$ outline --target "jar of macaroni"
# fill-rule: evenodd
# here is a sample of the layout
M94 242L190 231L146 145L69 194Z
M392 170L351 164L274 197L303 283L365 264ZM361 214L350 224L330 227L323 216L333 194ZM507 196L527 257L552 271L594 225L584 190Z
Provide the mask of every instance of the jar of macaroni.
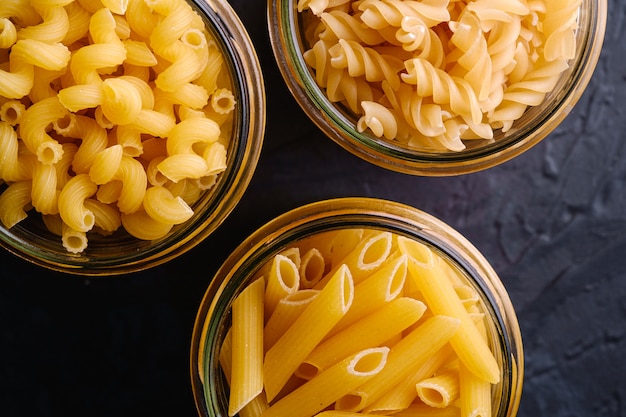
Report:
M48 21L59 14L47 11L46 6L28 7L3 20L3 50L11 51L12 70L3 71L3 77L27 82L10 84L13 88L0 88L0 134L3 160L0 169L0 245L28 261L61 272L85 275L117 275L154 267L190 250L213 232L235 208L255 172L263 141L266 115L264 83L256 52L242 23L227 1L148 0L135 2L103 2L99 5L69 0L63 11L72 23L71 28ZM43 32L36 27L39 13L58 31ZM15 39L10 39L11 28L18 31ZM27 73L34 74L34 79L26 80Z
M295 0L271 0L268 4L268 29L275 57L284 79L294 98L323 133L347 150L365 160L388 169L415 175L440 176L463 174L486 169L514 158L532 147L553 131L574 107L588 84L598 61L604 36L607 14L607 0L575 0L501 3L485 2L405 2L394 0L341 1Z
M323 417L355 412L402 416L424 410L437 410L470 415L516 416L523 384L524 359L521 335L514 308L500 279L487 261L471 243L450 226L420 210L396 202L370 198L341 198L307 204L281 215L258 229L235 249L214 276L201 302L194 326L191 347L191 379L197 410L201 416L274 416Z

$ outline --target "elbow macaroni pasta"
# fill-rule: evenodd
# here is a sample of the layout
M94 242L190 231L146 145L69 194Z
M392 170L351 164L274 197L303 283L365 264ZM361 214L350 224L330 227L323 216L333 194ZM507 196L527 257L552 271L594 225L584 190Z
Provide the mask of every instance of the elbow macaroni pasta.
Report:
M93 2L78 0L5 0L0 5L0 217L5 228L13 227L31 213L42 216L69 252L78 253L86 249L90 234L109 235L121 229L139 239L158 239L193 215L192 205L204 191L212 188L227 162L227 150L236 101L221 51L199 15L183 0L104 0Z
M529 3L518 0L493 1L489 0L460 1L436 0L369 0L334 2L326 0L298 0L298 10L303 16L306 44L304 54L305 61L313 71L315 80L330 101L345 105L357 118L357 130L420 150L462 151L470 140L492 141L496 130L506 133L530 106L538 106L555 86L560 76L567 68L576 51L575 33L580 0L541 1Z

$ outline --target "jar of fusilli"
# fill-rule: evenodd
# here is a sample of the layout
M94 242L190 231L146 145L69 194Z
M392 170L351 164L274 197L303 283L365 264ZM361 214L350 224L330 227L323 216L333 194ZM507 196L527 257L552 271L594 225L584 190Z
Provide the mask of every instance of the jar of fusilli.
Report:
M507 291L494 270L474 246L450 226L418 209L391 201L368 198L341 198L312 203L282 214L253 233L235 249L212 278L196 315L191 346L191 379L197 410L201 416L323 417L361 415L492 415L496 417L515 417L522 392L524 358L519 324Z
M0 245L28 261L57 271L85 275L114 275L151 268L186 252L212 233L234 209L250 181L259 157L265 129L265 96L263 78L254 47L242 23L227 2L168 0L80 2L68 0L62 4L7 0L0 24L0 59L4 63L0 75Z
M607 13L607 0L512 1L502 2L486 0L469 1L336 0L270 0L268 8L270 39L279 68L293 96L313 122L330 138L355 155L380 166L409 174L439 176L471 173L502 163L526 151L553 131L572 109L588 84L599 57L604 36Z

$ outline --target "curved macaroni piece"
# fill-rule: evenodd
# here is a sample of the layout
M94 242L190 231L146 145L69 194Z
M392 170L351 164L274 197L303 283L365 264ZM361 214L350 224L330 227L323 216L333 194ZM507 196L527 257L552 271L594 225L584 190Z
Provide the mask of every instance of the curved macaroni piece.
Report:
M176 182L189 178L199 178L204 177L207 173L209 168L206 160L201 156L194 153L187 153L185 154L179 154L171 155L163 159L157 166L158 170L167 178L171 181Z
M86 232L78 231L73 229L65 223L61 223L61 239L63 247L70 253L81 253L86 249L88 245L88 241L87 237Z
M68 30L62 41L65 45L71 45L85 37L89 30L89 23L91 14L81 6L79 2L74 1L65 6L65 10L67 11L68 21Z
M147 176L142 164L137 160L128 156L122 156L119 167L113 179L119 180L122 185L117 201L117 206L122 213L132 213L140 209L146 192L147 184Z
M87 174L78 174L71 179L60 192L58 198L58 211L65 224L74 230L81 232L86 232L92 229L95 223L95 217L92 211L87 209L84 204L84 200L96 194L98 188L96 184L92 182Z
M152 32L159 22L159 17L148 5L144 0L129 0L126 9L126 18L130 26L131 30L138 34L139 38L148 39Z
M93 162L90 167L88 174L93 182L99 185L107 183L113 179L119 168L123 155L123 150L122 145L116 144L105 149L97 153L93 159Z
M84 206L93 213L95 218L94 229L98 229L99 234L109 234L114 232L121 227L121 216L119 211L113 205L104 203L92 198L87 198L84 202Z
M159 186L154 186L147 189L143 203L143 207L146 213L152 218L159 222L167 224L180 224L190 219L193 214L193 210L189 206L181 197L176 197L166 188Z
M152 67L158 63L157 59L152 51L149 47L146 42L129 39L125 39L123 43L127 53L125 64L135 65L141 67Z
M50 43L57 43L63 41L70 26L67 12L64 7L73 0L64 1L65 4L40 7L38 9L42 19L42 22L36 25L25 27L20 29L17 34L19 39L34 39Z
M12 46L9 61L9 71L0 69L0 95L7 98L19 99L29 94L34 84L34 68L35 66L50 70L59 70L65 67L70 58L70 51L65 45L58 43L48 43L32 39L20 39Z
M466 10L474 13L480 21L484 23L489 22L487 28L490 28L493 21L506 22L512 22L515 18L515 16L523 16L528 15L530 11L525 1L515 0L500 0L496 1L490 0L476 0L467 3Z
M17 30L15 26L11 20L5 17L0 18L0 48L7 49L11 47L17 40Z
M191 118L179 122L170 132L167 142L166 148L168 155L194 152L193 147L200 144L209 144L218 140L220 133L220 129L218 124L212 120L207 118Z
M26 210L31 207L31 190L32 184L30 180L11 183L0 195L0 220L6 228L11 228L27 217Z
M211 96L210 105L212 110L220 115L224 115L229 114L234 110L236 102L234 95L230 89L222 88L217 88Z
M76 138L81 140L80 144L72 162L72 168L75 173L79 174L88 173L97 155L107 147L108 139L106 130L98 125L96 121L87 116L71 114L71 122L67 128L63 130L57 129L57 133L68 138Z
M174 225L159 222L151 217L143 210L140 210L133 213L122 213L121 218L122 224L125 230L133 237L144 240L157 240L167 235Z
M62 157L62 146L45 131L49 124L62 118L67 115L67 110L62 106L57 97L52 97L32 105L25 111L20 124L18 132L22 140L28 149L38 157L39 161L45 164L54 164Z
M25 27L35 25L39 23L41 18L29 0L6 0L0 3L0 17L5 18L13 18L21 27Z
M376 29L381 29L387 26L400 27L402 20L405 16L414 16L420 18L429 28L450 20L450 15L447 8L448 0L427 0L423 1L411 0L364 0L358 4L358 10L362 12L361 19L367 26Z
M39 162L35 166L32 177L32 193L31 191L32 206L39 212L43 214L56 214L58 211L58 198L59 194L57 176L57 171L54 165L43 164Z
M9 123L2 121L0 125L0 180L8 182L15 181L18 177L20 164L18 158L18 150L19 144L18 139L18 135Z
M131 123L136 120L143 107L143 102L141 92L136 88L135 84L122 77L117 78L109 78L104 80L102 84L103 99L101 106L104 116L113 123L119 125L126 125Z
M89 28L89 33L94 43L79 48L72 56L70 63L70 71L77 85L89 84L98 84L102 83L102 79L97 70L107 68L114 68L123 63L126 58L126 49L123 43L115 32L116 22L111 12L107 8L102 8L91 16Z

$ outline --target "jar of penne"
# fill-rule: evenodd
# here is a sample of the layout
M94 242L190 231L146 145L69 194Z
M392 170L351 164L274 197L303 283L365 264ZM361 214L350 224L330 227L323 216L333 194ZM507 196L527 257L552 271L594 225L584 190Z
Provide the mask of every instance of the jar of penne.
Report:
M191 351L191 378L197 410L201 416L280 417L354 417L374 415L415 416L421 415L515 417L522 392L524 355L519 325L506 289L488 262L469 241L445 223L417 209L391 201L368 198L341 198L304 205L276 218L248 237L225 261L209 285L199 309L193 331Z
M141 270L158 265L191 249L214 231L233 210L251 180L259 157L265 130L265 96L263 78L254 47L242 23L226 1L184 0L77 1L45 2L31 0L5 0L0 7L0 233L0 245L33 263L64 272L85 275L112 275Z
M269 34L275 57L284 79L298 104L324 134L350 152L374 164L393 170L414 175L439 176L463 174L486 169L520 155L551 133L574 107L588 84L598 61L604 36L607 14L607 0L473 1L428 0L424 1L382 0L272 0L268 2Z

